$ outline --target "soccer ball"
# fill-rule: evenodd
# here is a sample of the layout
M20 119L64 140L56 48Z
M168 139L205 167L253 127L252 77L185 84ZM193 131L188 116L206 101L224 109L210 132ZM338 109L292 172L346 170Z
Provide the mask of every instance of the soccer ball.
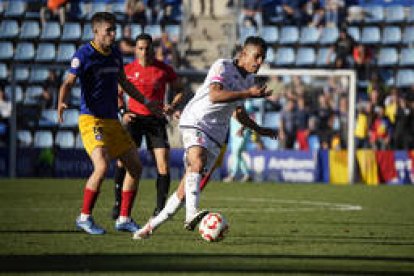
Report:
M199 232L201 236L205 241L212 242L216 242L222 240L227 232L228 232L229 226L228 222L227 221L224 217L224 216L219 213L217 213L209 212L201 221L199 227Z

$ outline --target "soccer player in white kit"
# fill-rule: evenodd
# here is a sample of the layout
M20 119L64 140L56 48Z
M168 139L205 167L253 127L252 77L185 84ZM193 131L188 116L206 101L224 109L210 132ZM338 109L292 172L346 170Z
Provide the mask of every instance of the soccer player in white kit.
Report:
M278 132L269 128L260 127L249 117L244 108L244 100L248 98L261 98L269 96L272 91L267 91L265 86L256 85L254 81L254 75L259 69L265 58L267 46L263 38L252 36L247 38L237 60L227 59L219 59L211 67L204 82L184 109L179 124L185 150L185 173L178 188L169 198L164 208L157 216L150 219L145 226L133 234L133 239L144 239L150 237L154 230L176 213L185 201L186 214L184 226L188 230L194 230L196 226L209 211L204 210L199 211L199 201L200 183L203 173L210 170L219 154L221 147L225 141L229 126L230 119L232 115L243 125L265 136L276 138Z

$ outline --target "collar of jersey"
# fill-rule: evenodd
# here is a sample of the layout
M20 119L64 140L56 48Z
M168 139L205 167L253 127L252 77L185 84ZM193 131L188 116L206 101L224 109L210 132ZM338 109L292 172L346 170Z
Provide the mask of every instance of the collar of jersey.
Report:
M110 51L107 53L105 52L92 41L90 41L91 46L97 51L101 54L105 56L109 56L111 53L111 51Z

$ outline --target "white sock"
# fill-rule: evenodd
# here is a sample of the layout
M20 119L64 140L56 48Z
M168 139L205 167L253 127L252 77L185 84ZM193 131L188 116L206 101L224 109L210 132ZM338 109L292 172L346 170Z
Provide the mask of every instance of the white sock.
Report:
M90 214L86 214L82 213L80 215L80 220L82 221L86 221L90 216Z
M182 205L181 203L184 202L180 200L175 191L170 197L167 201L165 206L156 217L152 218L150 222L149 222L152 229L156 229L157 228L163 223L171 217L179 210Z
M199 186L201 179L201 174L197 173L188 173L185 180L185 184L186 212L186 222L190 221L195 215L197 213L199 205Z
M116 220L120 223L125 223L130 221L130 217L124 216L119 216L118 220Z

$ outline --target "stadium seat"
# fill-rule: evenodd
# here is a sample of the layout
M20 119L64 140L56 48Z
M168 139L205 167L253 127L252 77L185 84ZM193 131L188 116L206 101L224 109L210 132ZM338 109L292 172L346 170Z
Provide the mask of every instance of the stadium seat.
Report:
M401 43L402 39L401 31L400 27L394 26L388 26L383 29L382 42L382 44L387 45L397 45Z
M381 42L381 37L380 30L378 27L372 26L365 26L367 27L363 27L362 32L361 39L361 43L364 44L377 44Z
M43 27L40 36L40 40L43 41L58 41L61 35L61 30L60 25L58 22L48 21Z
M315 64L316 60L316 56L315 51L313 48L309 47L300 47L302 48L298 48L296 55L296 63L295 61L296 66L301 67L313 66Z
M404 30L402 40L403 44L410 45L414 45L414 26L406 26ZM411 9L414 10L414 8Z
M18 130L17 133L17 142L19 147L31 147L33 142L33 137L30 131L28 130Z
M271 111L270 112L266 112L264 115L264 120L263 125L264 127L275 128L279 128L280 120L280 114L279 112Z
M347 28L347 33L357 42L359 42L361 38L359 37L361 36L359 28L355 26L351 26Z
M53 135L51 131L45 130L39 130L34 133L34 141L33 146L36 148L49 148L53 147Z
M268 150L277 150L279 147L279 141L268 137L263 137L261 138L265 149Z
M46 68L33 67L30 72L29 81L30 84L41 83L45 82L47 79L49 74L49 70Z
M4 63L0 63L0 80L4 81L5 80L8 78L8 68L6 64Z
M65 43L61 43L58 45L57 52L56 61L62 63L69 63L73 56L76 51L76 48L74 44Z
M19 0L15 0L11 1L12 0L9 1L4 13L4 17L12 17L21 18L24 16L27 6L27 1Z
M123 34L122 27L120 24L116 24L116 33L115 40L117 41L121 40Z
M371 6L366 6L362 9L364 9L364 15L365 13L364 19L365 23L372 24L379 24L383 22L384 20L384 10L383 6L379 5L369 5Z
M20 67L14 67L14 76L16 81L20 83L26 83L29 78L29 68L25 66L25 67L18 66Z
M90 6L90 8L86 15L86 19L89 20L91 20L92 16L97 12L101 12L110 11L105 1L91 1Z
M38 123L39 127L48 127L46 128L56 127L58 123L58 121L57 110L53 109L43 109L40 116L39 121Z
M299 43L303 45L313 45L318 43L320 33L319 31L316 27L312 27L308 26L306 27L302 27L300 34L300 36Z
M135 24L130 24L131 30L131 37L134 39L140 34L142 33L142 29L141 25L137 24L133 23Z
M17 21L9 19L10 20L4 20L1 22L0 29L0 39L13 39L18 37L19 31L19 25Z
M391 5L387 7L385 7L385 23L388 24L396 24L403 23L405 20L405 14L404 7L400 5Z
M264 26L262 30L262 36L265 41L269 44L272 44L277 43L278 39L278 30L276 26Z
M144 28L144 32L150 34L153 38L154 39L160 38L161 36L161 26L159 25L146 25Z
M239 42L242 46L247 37L251 36L256 35L256 29L253 27L240 27L240 29Z
M282 47L277 49L275 64L279 66L289 66L294 64L295 60L295 53L293 48Z
M35 57L35 61L38 62L54 62L54 61L56 57L56 50L54 44L50 43L40 43L38 46Z
M93 32L92 30L91 23L85 23L83 26L82 32L82 36L81 39L83 42L87 42L92 40L93 38Z
M272 47L268 47L266 54L266 58L265 61L270 64L273 64L275 61L275 53L273 48Z
M394 66L398 64L398 54L397 49L388 47L384 48L379 49L377 65L381 67L385 67Z
M22 62L32 61L33 60L35 55L35 51L34 44L30 42L19 42L16 46L15 54L14 56L14 60Z
M78 106L80 105L81 95L81 88L78 86L76 86L71 89L71 98L70 100L72 105Z
M20 85L16 85L15 88L15 97L16 103L21 103L23 100L23 94L22 89ZM12 98L13 89L12 85L6 85L5 88L5 94L7 98L11 100Z
M283 45L285 45L294 44L298 42L299 38L299 31L298 27L294 26L285 26L281 28L280 32L280 36L279 43Z
M403 48L401 51L399 65L403 67L410 67L414 66L414 48Z
M59 148L70 149L75 147L75 139L74 135L72 131L58 131L56 134L55 141L55 145L59 147Z
M13 47L13 43L9 42L1 41L0 44L0 60L3 60L10 61L13 57L14 52Z
M316 59L316 66L321 67L325 67L329 66L329 64L334 61L335 57L335 53L332 54L330 63L328 64L327 61L328 54L329 50L330 49L325 47L323 48L319 48L318 51Z
M65 42L70 41L78 41L81 37L81 27L80 23L76 22L66 22L63 26L63 28L61 38L60 40Z
M165 30L169 37L173 42L178 42L180 39L181 30L181 26L179 25L166 25L165 28Z
M63 116L64 121L60 125L61 127L68 128L72 128L77 127L78 122L79 112L77 109L70 109L66 110Z
M414 6L413 4L410 8L409 6L409 10L406 20L407 23L413 23L414 21Z
M84 147L80 133L78 133L76 134L75 143L75 148L79 149L83 149Z
M20 31L20 37L19 35L20 40L37 40L40 34L40 29L39 24L37 21L31 20L26 20L28 21L23 21Z
M113 2L111 5L111 9L113 13L114 13L116 17L118 22L124 22L126 18L125 8L125 4L122 2Z
M324 45L332 44L336 42L339 36L339 33L338 28L334 27L324 27L320 36L319 43L319 44Z
M39 100L43 92L43 88L41 86L37 85L31 85L33 86L28 86L25 91L25 97L23 103L23 104L28 105L35 105L39 103Z
M399 87L409 87L413 85L414 85L414 70L406 69L401 69L397 71L396 84Z

